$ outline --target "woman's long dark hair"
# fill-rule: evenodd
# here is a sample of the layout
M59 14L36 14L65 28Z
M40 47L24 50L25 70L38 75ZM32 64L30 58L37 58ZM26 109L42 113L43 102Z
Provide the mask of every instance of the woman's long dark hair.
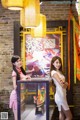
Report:
M50 70L50 75L51 77L51 72L52 70L56 70L56 69L53 64L57 59L58 59L61 64L61 67L59 69L62 73L62 62L60 57L58 56L54 56L51 61Z
M20 80L20 75L15 66L13 64L13 69L16 73L17 74L16 79L16 80ZM24 75L26 75L26 73L24 69L23 68L22 66L21 69L21 70Z
M18 80L20 80L20 75L15 66L13 63L15 63L19 58L20 60L20 57L16 55L14 55L11 59L11 61L13 65L13 69L16 73L17 74L16 78L16 82ZM21 69L21 70L24 75L26 75L26 73L24 69L23 68L22 66Z

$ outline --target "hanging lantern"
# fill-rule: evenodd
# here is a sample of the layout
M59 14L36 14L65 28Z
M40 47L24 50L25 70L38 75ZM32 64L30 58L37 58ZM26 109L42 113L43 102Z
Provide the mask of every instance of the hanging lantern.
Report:
M7 2L8 4L8 0L1 0L2 5L4 8L8 8Z
M24 27L29 28L38 26L40 21L40 4L39 0L25 0L24 3L24 7L20 12L20 23L22 27Z
M46 16L41 14L40 15L40 24L36 27L31 29L31 36L34 37L45 37L46 35Z
M23 7L23 0L1 0L2 4L3 7L6 8L10 9L11 10L21 10Z
M21 10L23 7L23 0L8 0L8 9L13 10Z

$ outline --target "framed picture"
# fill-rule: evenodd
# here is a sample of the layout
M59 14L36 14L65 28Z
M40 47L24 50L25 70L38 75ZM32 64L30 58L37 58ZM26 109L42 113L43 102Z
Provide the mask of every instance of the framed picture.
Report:
M32 78L37 77L49 77L50 75L49 73L50 69L50 64L52 57L58 55L56 56L61 56L62 60L63 63L63 35L62 31L56 31L54 32L47 32L46 37L42 38L32 38L29 32L23 32L22 35L23 37L21 45L21 56L23 61L23 65L28 75L29 74Z
M32 81L18 81L17 84L18 87L17 92L18 98L17 96L18 104L18 120L36 120L40 118L40 119L49 120L50 117L49 112L49 81L44 78L42 82L42 78L38 79L40 80L36 80L36 78L35 78L34 77ZM35 89L35 93L31 92L29 92L32 86L32 84L36 86ZM30 86L29 90L28 87L28 86ZM43 82L43 87L42 85Z

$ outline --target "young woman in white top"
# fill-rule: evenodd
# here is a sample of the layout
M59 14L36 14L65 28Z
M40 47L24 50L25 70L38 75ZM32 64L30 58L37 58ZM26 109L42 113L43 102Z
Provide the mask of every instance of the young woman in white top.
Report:
M65 76L63 75L62 68L62 62L60 57L56 56L54 56L51 61L50 73L51 77L52 78L54 83L56 87L55 98L55 102L57 105L59 112L59 120L72 120L72 115L67 102L66 95L66 91L68 84L65 80Z

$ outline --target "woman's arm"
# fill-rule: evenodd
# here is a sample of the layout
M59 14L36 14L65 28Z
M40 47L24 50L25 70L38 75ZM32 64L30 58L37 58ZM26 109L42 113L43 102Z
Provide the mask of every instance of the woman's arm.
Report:
M60 80L62 81L60 81L61 83L63 88L67 88L68 86L68 82Z
M28 75L26 75L26 79L29 80L31 80L31 77Z
M67 88L68 84L68 83L63 80L65 79L60 78L58 74L56 73L54 73L52 77L56 79L59 84L64 88Z
M15 91L17 87L16 82L16 76L14 76L12 77L13 85L13 89L15 89Z

